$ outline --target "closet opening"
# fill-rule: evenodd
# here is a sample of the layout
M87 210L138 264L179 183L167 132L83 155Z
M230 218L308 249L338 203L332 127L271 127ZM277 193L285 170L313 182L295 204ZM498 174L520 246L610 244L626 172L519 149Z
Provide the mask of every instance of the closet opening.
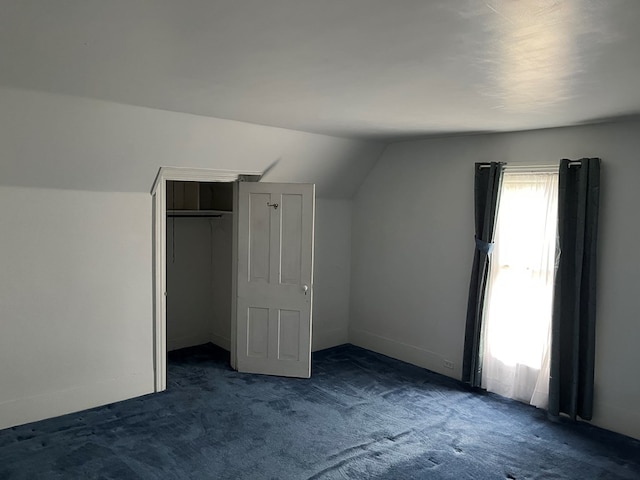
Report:
M229 352L231 348L231 339L233 264L233 206L234 182L207 182L168 180L166 184L166 348L167 352L189 347L211 343Z
M167 389L167 352L191 346L212 343L228 351L231 368L241 372L307 378L311 375L311 353L315 188L314 184L262 183L263 173L161 167L152 188L154 261L153 266L153 356L155 392Z
M216 340L222 343L225 337L224 333L228 332L231 367L235 369L236 361L235 355L236 307L235 303L237 271L237 218L239 182L257 182L261 177L261 172L212 170L192 168L160 167L152 186L153 248L154 255L153 264L153 356L155 393L166 389L167 375L167 350L205 338L204 329L197 330L198 321L186 321L192 326L181 326L171 319L172 340L168 343L167 334L167 268L175 269L175 265L167 265L173 259L174 251L168 257L168 248L176 249L172 242L173 234L167 235L168 228L175 228L176 223L201 216L205 225L209 225L206 218L218 219L219 222L231 222L232 257L231 274L227 281L231 286L231 295L225 300L231 313L228 327L221 319L217 332L222 332ZM199 229L198 226L190 225L188 237ZM216 230L216 225L212 224L207 236L211 237L211 230ZM221 315L226 315L225 307L220 305ZM189 296L188 292L181 292L177 296ZM176 304L170 308L177 307L179 313L181 308ZM200 239L202 249L205 241ZM183 311L190 307L182 306ZM231 204L228 198L231 193ZM200 185L204 185L201 192ZM210 331L214 332L213 326Z

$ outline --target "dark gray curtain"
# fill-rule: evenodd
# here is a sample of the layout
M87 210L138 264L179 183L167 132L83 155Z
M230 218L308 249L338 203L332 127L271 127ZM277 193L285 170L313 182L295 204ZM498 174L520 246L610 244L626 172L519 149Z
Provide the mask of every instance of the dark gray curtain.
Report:
M480 387L482 366L481 362L483 351L481 336L484 302L489 270L489 258L492 250L504 164L496 162L475 164L475 239L476 247L473 262L468 301L463 359L463 365L462 380L474 387Z
M549 415L556 416L563 412L575 420L577 416L589 421L592 417L594 381L596 290L596 257L600 180L600 158L586 158L578 161L561 160L559 172L558 221L559 260L554 289L554 301L552 323L551 354L549 394Z

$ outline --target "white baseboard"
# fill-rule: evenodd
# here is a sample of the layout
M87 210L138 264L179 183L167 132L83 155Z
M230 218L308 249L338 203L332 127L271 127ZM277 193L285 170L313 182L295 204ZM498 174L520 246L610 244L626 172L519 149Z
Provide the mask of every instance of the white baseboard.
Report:
M211 342L211 334L207 332L201 333L171 338L167 338L167 351L171 351L176 350L183 348L205 344Z
M381 336L360 329L349 329L349 343L400 360L407 362L456 379L461 379L461 366L456 364L453 369L448 369L443 366L444 359L439 355L421 348L403 343L396 340ZM600 403L596 401L594 405L594 418L590 423L599 427L626 435L640 440L640 414L615 405Z
M200 334L171 338L167 338L167 350L171 351L192 346L205 344L210 342L230 352L231 340L228 338L211 332L206 334ZM348 343L348 332L346 328L341 328L326 331L314 332L312 339L312 351L320 350L343 344Z
M154 392L154 379L153 370L145 374L136 374L125 377L103 381L68 389L12 400L0 404L0 429L16 426L112 403L148 394Z
M313 332L312 341L312 351L316 351L348 343L348 332L347 327L329 330L322 330L318 332Z
M349 329L349 342L354 345L427 369L459 380L461 377L461 366L455 363L453 369L444 367L444 358L440 355L425 349L404 343L396 340L358 329Z
M599 427L626 435L633 438L640 440L640 414L629 409L608 403L597 402L597 397L594 401L594 413L592 421L590 423Z
M209 341L215 345L216 345L228 351L230 351L231 340L228 338L211 332L210 336Z

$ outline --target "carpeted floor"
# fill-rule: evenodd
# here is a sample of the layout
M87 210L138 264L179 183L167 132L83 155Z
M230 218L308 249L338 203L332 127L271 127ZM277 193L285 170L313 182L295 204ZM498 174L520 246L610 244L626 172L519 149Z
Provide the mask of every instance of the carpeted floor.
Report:
M458 382L353 346L337 347L314 354L312 379L306 380L239 374L228 368L228 353L210 345L182 350L170 355L167 392L0 431L0 479L183 479L360 479L365 478L402 479L640 479L640 442L584 424L550 423L542 411L494 396L467 392Z

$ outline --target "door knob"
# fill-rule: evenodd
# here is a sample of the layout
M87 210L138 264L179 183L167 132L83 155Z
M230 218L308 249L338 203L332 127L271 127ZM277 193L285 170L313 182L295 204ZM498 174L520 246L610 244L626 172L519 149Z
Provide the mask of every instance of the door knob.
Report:
M303 290L305 294L306 295L309 289L309 286L306 284L303 285Z

